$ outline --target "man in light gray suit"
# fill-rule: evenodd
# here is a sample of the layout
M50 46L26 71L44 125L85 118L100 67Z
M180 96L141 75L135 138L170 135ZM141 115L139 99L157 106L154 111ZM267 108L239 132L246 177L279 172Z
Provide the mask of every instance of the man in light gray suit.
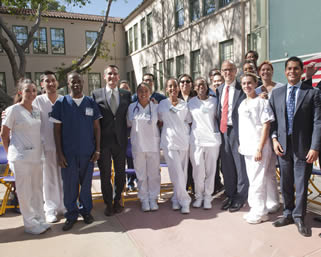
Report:
M304 224L304 218L306 213L307 199L307 191L308 181L311 175L313 162L318 158L321 140L321 106L319 90L314 88L309 84L300 80L303 73L303 63L298 57L290 57L285 64L285 75L289 83L272 91L270 103L275 116L275 120L271 125L271 132L274 150L278 157L281 173L281 191L284 203L283 216L273 223L274 227L279 227L295 223L300 234L304 236L311 236L311 230Z
M238 108L241 102L245 99L245 95L240 85L236 80L236 76L237 70L235 64L231 61L226 60L222 63L221 72L226 82L220 86L216 91L219 100L218 103L218 115L220 123L220 130L222 134L222 143L220 151L221 161L221 168L224 179L225 193L227 197L223 202L221 209L224 210L228 210L232 212L238 211L244 204L247 200L249 184L246 171L244 158L238 151L239 146L238 119Z

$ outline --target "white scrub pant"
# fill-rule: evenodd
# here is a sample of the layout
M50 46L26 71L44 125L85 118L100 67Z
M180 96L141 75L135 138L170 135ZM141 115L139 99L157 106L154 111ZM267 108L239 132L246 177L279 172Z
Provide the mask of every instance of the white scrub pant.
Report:
M188 157L188 151L173 150L167 149L163 149L164 156L168 167L170 178L173 184L174 188L174 192L173 196L171 200L173 202L178 202L182 206L186 206L190 204L191 200L190 196L186 190L187 177Z
M20 210L23 218L25 229L32 230L36 230L36 226L40 226L40 223L45 223L44 207L43 202L43 178L42 163L40 162L37 163L22 161L9 162L9 164L11 169L14 173L15 178L16 190L18 198Z
M160 192L160 185L161 181L160 170L160 156L159 152L133 152L133 158L134 166L136 174L138 181L138 190L139 188L138 196L141 201L157 200Z
M248 201L250 208L250 214L260 217L267 214L268 210L266 205L267 201L267 191L268 187L266 181L267 183L267 177L268 167L271 160L272 149L269 144L266 144L263 149L262 154L262 160L257 162L254 158L256 156L250 155L245 155L245 160L247 173L249 181Z
M279 194L277 186L276 173L276 164L277 158L276 154L272 151L270 161L267 168L266 175L267 193L267 197L266 206L268 210L270 210L280 205L279 200Z
M195 196L196 200L212 200L212 194L214 190L214 181L216 170L217 161L219 153L220 148L219 146L213 147L205 147L201 146L191 145L190 148L190 158L192 163L193 169L193 176L195 188Z
M45 200L44 208L46 215L53 215L57 216L58 212L63 213L65 210L63 202L63 190L62 185L61 170L57 162L57 158L56 151L47 151L43 154L45 154L45 159L43 163L43 182L44 202Z

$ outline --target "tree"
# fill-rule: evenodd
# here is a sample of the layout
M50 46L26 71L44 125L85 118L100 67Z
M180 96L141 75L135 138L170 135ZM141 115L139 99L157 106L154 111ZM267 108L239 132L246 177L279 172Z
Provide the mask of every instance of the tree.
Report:
M14 33L10 30L1 16L0 17L0 29L2 33L0 33L0 44L7 55L10 63L14 80L16 85L18 80L25 75L26 61L25 51L32 42L35 33L39 28L42 16L41 17L42 12L50 8L57 9L61 8L58 2L57 6L54 0L2 0L1 4L10 7L10 11L13 15L18 14L18 8L28 8L37 6L37 11L34 22L28 34L25 42L21 46L18 42ZM68 73L75 70L82 72L89 68L95 61L100 51L100 46L107 24L110 8L113 0L106 0L107 8L106 6L105 17L99 29L97 38L92 44L90 48L84 52L82 56L67 67L59 69L59 74L61 78ZM0 89L0 102L5 104L7 106L11 104L13 99ZM69 4L84 6L91 0L64 0ZM16 50L18 58L15 57L14 50L10 46L10 40ZM7 34L7 39L3 34ZM88 57L90 56L88 61Z

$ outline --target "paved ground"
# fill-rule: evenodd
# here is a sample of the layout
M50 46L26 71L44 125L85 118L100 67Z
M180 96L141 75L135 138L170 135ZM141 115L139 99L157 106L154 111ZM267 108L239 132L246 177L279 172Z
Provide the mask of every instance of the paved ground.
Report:
M158 212L148 213L142 213L138 202L127 202L123 213L112 217L105 217L103 213L104 207L103 202L95 202L93 213L95 220L94 224L86 225L80 219L71 231L66 233L61 230L64 220L57 223L45 234L35 236L24 233L22 217L9 210L5 215L0 217L0 255L6 257L69 257L73 256L80 257L101 257L111 256L120 257L124 256L128 257L145 256L152 257L177 256L192 257L197 256L234 257L321 257L321 239L318 235L321 231L321 224L312 220L321 209L317 206L309 205L309 212L306 219L307 224L311 226L313 235L309 238L302 237L297 231L295 225L291 225L281 228L274 228L271 223L281 212L271 216L270 221L257 225L250 225L243 221L242 217L247 208L243 208L241 212L236 213L222 212L219 208L223 197L214 198L212 210L192 209L190 215L183 215L170 209L169 194L166 194Z

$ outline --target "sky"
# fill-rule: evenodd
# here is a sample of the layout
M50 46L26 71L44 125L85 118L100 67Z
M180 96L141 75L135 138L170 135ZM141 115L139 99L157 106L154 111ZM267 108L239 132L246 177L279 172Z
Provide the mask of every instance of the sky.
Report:
M110 12L109 16L116 17L124 18L128 16L143 0L117 0L112 3ZM91 4L87 4L85 7L80 8L78 7L74 7L71 5L68 6L64 1L59 1L63 4L66 5L68 13L69 12L80 13L89 14L102 15L102 11L106 11L105 10L107 6L106 0L91 0Z

